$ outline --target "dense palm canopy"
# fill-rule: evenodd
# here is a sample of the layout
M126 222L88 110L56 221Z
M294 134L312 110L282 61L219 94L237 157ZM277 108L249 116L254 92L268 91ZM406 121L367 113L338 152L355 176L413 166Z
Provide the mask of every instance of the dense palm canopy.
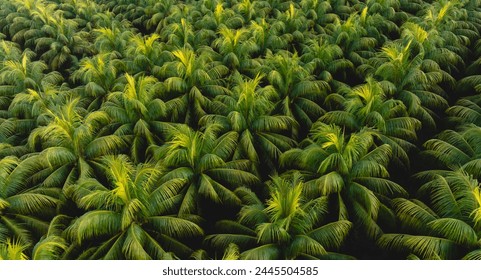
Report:
M313 0L291 1L267 0L138 1L124 0L0 0L0 259L407 259L481 259L481 35L481 2L477 0L440 1L370 0Z

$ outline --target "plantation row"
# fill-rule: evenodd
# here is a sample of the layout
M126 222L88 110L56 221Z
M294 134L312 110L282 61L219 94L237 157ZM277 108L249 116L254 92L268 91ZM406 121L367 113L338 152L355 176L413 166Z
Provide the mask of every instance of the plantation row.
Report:
M0 259L410 259L481 259L481 83L481 1L330 0L268 1L79 0L0 0Z

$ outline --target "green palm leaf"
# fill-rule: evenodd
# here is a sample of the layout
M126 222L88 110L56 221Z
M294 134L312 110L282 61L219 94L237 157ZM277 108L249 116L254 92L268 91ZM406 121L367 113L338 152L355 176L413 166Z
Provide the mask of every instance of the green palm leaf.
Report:
M389 250L394 250L402 252L411 252L423 259L453 259L457 254L456 244L452 241L446 239L428 236L417 236L397 234L384 234L377 242L380 247Z
M148 223L155 229L160 233L177 238L194 238L202 236L204 233L202 229L196 224L187 220L175 217L163 216L156 216L148 218Z
M475 232L471 226L460 220L455 219L451 218L441 218L428 223L427 225L437 234L445 238L453 241L467 247L476 247L478 244L478 238Z
M329 250L336 250L340 248L347 238L353 226L351 222L346 220L342 220L334 222L322 226L311 231L306 234L315 240L325 248Z
M246 260L276 260L280 259L281 255L281 252L279 248L274 244L266 244L268 245L263 245L243 252L241 253L240 258Z
M325 249L322 244L315 239L307 235L298 235L294 237L291 243L287 253L291 258L295 258L302 254L314 256L319 256L327 254Z
M67 231L73 240L80 244L83 242L92 238L98 238L98 236L110 236L114 235L121 230L121 215L115 212L106 210L97 210L86 213L76 220L73 224Z
M481 260L481 249L479 249L470 252L463 257L463 260Z

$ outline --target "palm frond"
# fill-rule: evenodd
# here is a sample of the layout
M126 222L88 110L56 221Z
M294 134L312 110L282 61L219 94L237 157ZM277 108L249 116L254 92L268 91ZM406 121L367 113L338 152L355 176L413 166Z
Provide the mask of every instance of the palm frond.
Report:
M166 216L155 216L153 217L149 217L148 220L149 224L157 231L171 237L176 238L195 238L203 236L204 232L201 227L194 223L190 221L181 218Z
M412 230L418 233L428 233L425 225L431 222L435 221L436 217L426 210L412 201L402 198L397 198L392 200L392 206L394 211L404 227Z
M292 259L296 258L302 254L314 256L321 256L327 254L326 250L320 242L313 238L307 235L298 235L293 238L287 253L290 257Z
M122 249L122 250L125 255L127 259L136 260L148 260L152 258L149 255L145 250L143 246L145 242L145 234L143 230L137 224L133 224L127 229L126 235Z
M427 224L436 234L450 240L467 247L476 247L478 242L476 233L472 227L464 222L460 220L451 218L442 218L433 221Z
M470 252L463 257L463 260L481 260L481 249L479 249Z
M88 212L77 219L67 230L69 236L79 244L82 244L82 242L95 238L96 239L105 236L112 236L121 231L121 215L115 212L106 210L96 210L94 211Z
M397 234L384 234L378 241L377 243L382 249L393 250L403 253L412 253L418 256L422 259L452 259L458 254L457 250L456 243L447 239L440 238L429 236L420 236Z
M334 222L330 223L317 228L307 233L307 235L314 239L325 248L328 250L338 250L343 244L346 240L353 226L351 222L347 220L341 220Z
M279 260L281 256L281 250L274 244L267 244L242 252L240 256L240 259L247 260Z

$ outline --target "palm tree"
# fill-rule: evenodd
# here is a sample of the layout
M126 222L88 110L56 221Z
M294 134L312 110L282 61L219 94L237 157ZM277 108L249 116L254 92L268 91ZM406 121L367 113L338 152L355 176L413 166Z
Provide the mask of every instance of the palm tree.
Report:
M317 38L307 39L303 49L303 53L301 56L301 60L306 68L310 69L311 73L322 80L331 83L336 83L332 76L345 75L350 68L351 70L354 66L351 61L343 57L343 52L340 46L331 43L321 37Z
M108 16L108 14L103 17L99 16L105 14L99 14L98 25L101 26L93 30L93 32L96 36L93 44L96 50L100 53L108 53L113 52L112 56L118 57L123 54L127 46L129 38L133 36L132 32L129 25L125 22L112 21ZM104 17L107 17L106 22L102 22Z
M452 81L452 77L441 70L437 64L431 60L424 59L424 51L415 52L411 39L405 43L395 42L388 43L382 50L377 57L371 60L372 66L368 66L374 73L375 78L386 83L392 90L394 98L399 99L406 105L409 115L416 118L422 122L424 130L433 130L436 126L436 122L440 118L438 114L442 113L448 106L446 99L446 94L439 84L444 83L448 83Z
M259 18L264 18L268 15L270 8L269 1L258 1L243 0L239 1L235 1L238 2L233 6L233 10L238 14L242 15L244 22L248 22L255 21Z
M283 34L282 31L284 27L281 21L268 22L265 18L260 18L256 21L251 21L249 28L251 30L252 36L258 46L259 50L257 55L260 56L267 54L267 49L274 53L280 50L286 49L291 41L290 34Z
M278 98L275 103L273 113L288 116L293 118L300 124L300 130L299 134L301 137L307 133L313 122L319 118L324 111L318 104L322 103L327 91L329 90L329 86L326 81L318 80L305 68L296 54L291 54L285 51L281 51L275 54L271 54L266 57L266 66L264 70L270 83L277 92Z
M420 187L418 194L421 200L410 200L399 198L393 200L393 208L400 222L402 233L384 234L378 241L378 245L384 249L396 252L405 257L427 259L458 259L463 257L467 259L480 259L481 248L478 241L480 237L481 205L480 187L478 181L463 171L451 171L444 174L439 174Z
M46 22L52 20L54 13L55 5L51 4L46 4L42 1L36 0L29 0L27 1L16 1L13 3L14 7L14 11L5 18L7 22L4 28L5 32L8 27L8 33L13 42L15 42L26 48L35 49L35 39L39 38L45 33L42 29Z
M194 214L205 216L205 212L214 209L211 205L224 206L226 211L230 208L240 206L240 200L232 191L236 188L244 185L252 186L258 182L258 178L249 172L250 162L246 160L230 160L237 144L236 138L230 133L219 137L218 133L219 127L215 125L207 126L203 131L194 131L186 125L180 125L170 131L170 139L162 146L151 145L154 160L158 160L163 172L159 183L164 183L174 179L181 180L182 184L177 193L181 198L181 204L179 210L179 215Z
M47 232L40 239L33 248L31 255L31 259L36 260L56 260L61 259L64 254L68 248L68 243L65 238L63 232L71 222L72 218L63 214L59 214L52 219L49 224Z
M319 121L314 124L309 137L300 144L300 148L293 149L284 153L281 159L282 166L287 169L300 170L305 178L304 188L305 196L312 199L322 196L327 196L335 208L331 208L330 215L337 220L350 219L354 224L355 233L361 236L366 237L374 242L383 232L380 226L391 214L388 205L389 198L402 197L407 197L408 193L399 185L389 180L387 166L392 156L392 149L390 145L386 144L375 146L372 133L365 129L357 133L352 133L348 136L343 133L340 127L333 125L328 125Z
M100 13L102 8L97 2L86 0L67 0L58 4L58 9L62 11L62 17L69 19L74 19L79 24L79 28L84 30L90 31L94 28L93 25L94 21L96 15Z
M59 101L65 92L65 87L58 87L63 80L62 76L57 72L44 73L48 66L42 61L32 61L31 59L35 54L27 49L27 50L20 54L14 48L5 54L5 59L0 65L0 97L2 114L0 127L2 143L7 143L13 146L16 151L9 154L23 156L22 148L29 134L41 121L40 116L45 113L43 109L53 104L55 99ZM5 47L9 46L5 43Z
M283 33L290 34L291 42L289 50L296 52L300 51L301 46L304 42L304 35L305 31L312 27L313 23L312 21L307 20L302 9L299 9L298 6L291 2L288 8L284 11L276 11L276 16L279 21L283 23Z
M12 23L12 22L15 17L15 15L19 16L21 14L17 13L17 8L15 4L9 1L1 1L2 7L0 11L0 33L3 34L1 40L3 40L6 38L10 38L9 33L9 27ZM14 14L14 16L10 15Z
M440 36L445 40L440 40L440 38L430 38L436 46L442 49L437 51L441 53L447 56L452 56L452 53L459 56L464 60L469 54L469 46L471 40L475 40L479 36L479 32L475 26L469 25L468 15L465 9L462 6L466 3L442 0L434 3L425 9L426 11L425 16L420 23L430 34L434 29L438 32L433 32L435 37ZM440 64L447 67L447 72L452 67L456 69L454 65L450 67L446 62L446 58L443 59L440 55L434 57L441 59ZM447 49L451 51L451 52L445 50Z
M129 61L126 64L127 71L134 74L140 74L151 75L153 74L158 75L160 71L160 66L170 58L169 52L165 50L165 45L158 42L160 36L154 33L153 35L147 36L133 35L129 38L125 53L125 59Z
M220 36L215 40L213 42L213 46L218 49L223 58L222 60L223 64L233 70L237 70L243 72L252 68L252 63L250 57L251 54L257 51L258 47L250 35L251 35L248 29L244 28L235 30L227 28L226 26L220 26L218 32Z
M146 7L146 10L151 11L153 12L147 16L150 16L150 18L146 20L145 25L146 29L149 30L155 29L155 33L160 33L161 31L165 26L165 20L168 14L173 6L176 2L177 1L171 0L167 1L156 2L150 7ZM150 8L152 9L147 9Z
M368 1L366 7L363 8L360 14L360 19L361 25L365 28L367 33L371 37L375 38L378 44L382 46L385 42L396 39L400 32L398 25L402 25L398 22L402 22L406 21L407 16L398 9L400 4L398 0L385 0L381 1L371 0L373 1Z
M50 120L46 126L40 126L31 132L28 141L29 147L34 151L39 151L30 155L29 161L23 161L20 165L25 165L27 175L31 176L29 182L34 185L39 185L57 188L62 188L75 183L76 179L92 176L97 161L104 155L118 153L126 148L126 143L117 135L103 135L102 129L108 124L110 120L106 112L98 111L87 113L84 109L78 108L79 99L71 99L66 104L60 105L50 112Z
M423 153L427 160L432 160L443 170L462 170L477 179L481 179L480 160L481 149L480 148L479 141L481 134L481 128L477 126L471 125L463 128L459 131L449 130L445 130L438 134L436 138L431 139L425 142L424 147L427 149ZM429 174L436 173L436 170L429 170L424 173Z
M240 255L239 248L236 244L232 243L230 243L224 253L221 259L224 260L238 260L240 259ZM212 260L209 255L207 251L203 249L195 251L191 256L191 259L198 260Z
M347 238L352 227L351 221L343 220L326 223L328 208L328 201L325 196L307 201L303 195L304 186L298 173L289 179L274 177L268 184L270 192L270 197L264 205L253 192L244 188L237 191L246 204L241 210L237 221L222 220L217 223L218 230L222 233L206 236L206 242L219 250L226 250L232 243L239 247L241 259L251 259L255 260L270 259L312 259L351 258L343 254L330 253L326 250L338 250Z
M108 97L108 101L102 106L102 110L108 113L112 120L109 128L114 130L114 134L123 139L130 147L130 154L132 161L136 164L145 160L145 151L150 145L159 144L162 137L170 125L160 120L166 119L166 113L168 109L162 100L159 99L156 93L160 84L153 76L141 77L137 79L126 73L125 78L127 82L123 90L110 93Z
M9 107L10 118L3 123L3 127L7 129L0 137L4 138L4 142L14 145L7 154L11 155L22 156L29 152L27 142L28 136L32 130L41 125L43 125L50 120L49 113L58 104L63 102L68 96L69 90L64 83L62 86L51 85L43 81L42 86L42 90L37 91L32 89L27 89L25 93L20 93L16 94ZM7 151L3 150L1 154Z
M157 184L159 172L154 166L147 164L133 165L125 155L103 157L100 164L106 177L105 183L101 183L97 179L85 178L78 181L76 185L71 185L66 191L75 201L80 208L85 209L86 213L74 220L71 225L66 229L66 233L72 245L67 251L71 253L76 251L80 252L79 258L100 259L170 259L176 256L183 258L187 257L193 252L191 248L183 242L193 239L202 237L204 231L195 223L199 220L193 215L181 217L175 214L179 200L176 191L181 186L178 179L169 180L161 184ZM73 255L67 255L68 259Z
M72 82L77 83L81 83L83 84L75 89L80 91L89 104L87 108L89 111L98 110L106 100L108 95L112 92L119 83L119 74L118 72L125 68L123 62L115 52L110 53L101 53L91 57L87 57L81 60L78 69L71 74Z
M14 251L20 254L24 251L29 252L37 240L47 231L48 225L48 220L54 213L56 206L58 205L60 192L56 189L47 187L35 188L28 184L28 176L20 164L21 161L15 157L8 156L0 159L0 248L0 257L5 258L4 252L11 253ZM29 161L27 159L22 162Z
M344 57L351 61L355 67L365 64L369 58L373 56L374 50L378 43L376 39L368 34L367 31L363 25L361 15L353 13L344 21L337 19L332 23L326 26L326 34L324 36L329 42L340 46L343 51ZM357 73L355 71L351 71L344 76L339 77L344 81L353 81L353 79Z
M248 159L253 165L254 173L263 176L270 175L265 171L274 169L278 164L278 159L283 152L295 146L296 142L292 138L293 132L297 130L298 125L294 119L288 116L282 115L270 115L273 106L273 102L276 98L276 93L272 86L261 88L262 75L257 75L255 79L243 78L239 73L233 77L235 83L229 95L218 95L211 106L216 109L217 114L206 115L201 120L202 124L207 124L214 123L220 125L229 137L232 137L238 144L234 149L233 159Z
M60 18L58 20L53 22L52 33L47 37L42 37L35 40L36 45L35 50L43 60L47 62L50 68L55 71L59 71L65 73L64 69L68 69L74 66L78 63L78 59L92 52L90 45L87 40L88 33L77 30L78 24L73 20Z
M328 112L319 119L327 123L334 123L346 129L351 132L358 132L365 128L370 129L374 137L378 139L380 143L387 144L391 146L393 153L393 158L399 166L406 168L410 166L408 153L417 147L415 145L417 139L416 130L420 128L421 124L417 119L410 117L404 104L400 100L390 99L383 89L382 83L378 82L371 77L368 77L365 84L357 86L354 88L346 87L339 90L346 93L342 96L338 96L339 100L338 106L344 110L333 110Z
M438 64L440 68L447 72L447 75L459 73L464 66L463 57L461 56L464 51L453 51L464 45L461 41L454 39L453 43L452 38L456 38L454 34L450 34L450 36L446 36L435 27L428 29L429 27L421 23L421 25L412 22L408 22L402 25L402 37L412 41L420 51L424 53L424 58L432 60ZM445 37L452 39L447 42Z
M194 128L198 126L199 119L206 114L205 110L210 104L212 98L219 94L223 94L226 90L219 82L228 71L227 67L217 62L213 61L211 50L195 52L188 48L184 48L172 51L173 61L167 62L163 65L161 71L165 80L165 91L162 96L166 104L173 104L168 106L174 109L169 112L172 121L183 122Z
M8 240L5 242L0 242L0 260L28 260L28 256L23 252L28 248L24 245L19 242Z
M42 84L57 85L63 80L62 76L57 72L44 73L48 67L42 60L38 61L32 61L32 59L35 55L35 53L27 49L20 56L14 55L15 52L6 56L4 61L0 65L2 67L0 70L0 96L6 96L11 98L18 93L25 93L27 89L42 90Z
M448 116L448 121L455 127L460 129L464 126L473 124L481 128L481 99L480 95L474 95L466 97L460 99L452 106L447 109L446 112Z
M332 6L331 1L307 0L302 0L299 4L301 8L304 12L307 18L309 18L314 21L313 29L317 32L322 34L326 25L330 23L334 23L335 21L340 19L338 14L335 13Z
M204 7L208 10L201 19L194 24L197 30L207 29L211 31L216 32L219 27L223 26L234 29L239 28L244 24L244 20L242 16L229 7L227 8L224 7L225 3L221 1L215 0L211 6L212 7ZM203 5L205 5L210 1L202 1Z
M161 32L161 39L169 45L179 49L184 48L193 48L197 46L195 43L196 39L196 35L192 24L190 20L186 20L186 18L181 16L185 11L190 11L191 9L184 5L185 9L183 13L180 8L175 9L169 17L170 18L174 19L173 22L165 26ZM191 19L192 14L187 17Z

